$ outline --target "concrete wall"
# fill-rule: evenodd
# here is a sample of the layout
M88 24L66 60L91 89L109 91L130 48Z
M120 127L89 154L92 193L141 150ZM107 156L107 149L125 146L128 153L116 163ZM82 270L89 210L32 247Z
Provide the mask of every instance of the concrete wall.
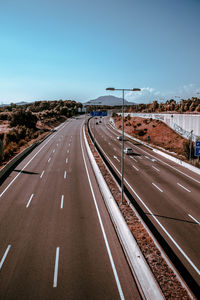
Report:
M185 114L165 114L145 113L125 113L125 116L129 114L132 117L136 116L145 118L149 118L158 119L164 122L173 129L186 138L190 138L191 134L191 130L193 130L193 135L192 137L194 141L199 137L200 137L200 114L196 115L192 114L189 115Z

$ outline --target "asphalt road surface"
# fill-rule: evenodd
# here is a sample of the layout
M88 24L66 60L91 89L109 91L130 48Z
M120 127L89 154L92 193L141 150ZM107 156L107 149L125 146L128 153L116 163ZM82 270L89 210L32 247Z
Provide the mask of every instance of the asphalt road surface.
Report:
M140 299L140 296L107 212L86 153L81 130L84 120L83 118L69 120L63 124L25 158L2 184L0 194L0 299L26 300L31 299L123 299Z
M134 197L157 228L162 235L167 241L184 264L196 281L200 284L200 189L200 176L189 170L166 159L144 146L140 144L127 139L124 146L133 148L133 155L125 155L125 183ZM96 122L99 122L100 118L91 120L91 128L95 136L96 140L103 150L105 154L120 176L121 164L121 141L117 140L119 133L108 124L108 118L101 119L102 122L97 125Z

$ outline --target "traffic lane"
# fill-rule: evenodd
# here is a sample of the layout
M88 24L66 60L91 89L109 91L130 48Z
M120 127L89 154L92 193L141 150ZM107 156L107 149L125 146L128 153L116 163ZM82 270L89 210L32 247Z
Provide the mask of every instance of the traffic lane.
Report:
M21 246L19 246L19 250L23 245L23 249L26 249L25 253L18 251L19 257L17 260L18 264L17 265L15 258L15 254L12 263L14 269L11 273L13 274L12 278L13 280L12 284L8 286L7 295L12 296L16 291L18 296L19 294L19 299L23 299L23 294L25 299L30 294L35 296L38 300L41 294L43 300L47 294L48 299L54 299L53 296L49 295L49 290L50 275L49 277L50 269L52 274L52 261L53 247L57 249L56 245L53 246L54 240L56 235L56 243L54 244L62 244L62 240L65 242L68 233L70 236L71 230L68 232L64 230L70 229L70 225L66 225L66 216L63 217L63 223L60 215L58 219L55 216L55 212L58 208L60 204L58 199L57 199L55 186L59 185L55 183L55 178L59 177L52 173L53 179L53 183L47 185L49 189L42 188L38 190L37 200L33 204L28 211L31 216L27 217L27 223L22 225L18 227L18 232L23 232L24 227L28 231L25 233L24 231L24 239L22 233L20 234L21 240ZM31 269L35 272L27 273L25 268L30 257L34 264L29 264ZM64 291L58 290L54 292L56 300L60 292L63 296ZM74 233L78 232L80 237L80 227L79 225L76 231L76 226L74 227ZM83 190L82 185L86 186L84 182L81 186L81 196L83 195L82 193L87 194L85 190ZM87 252L91 251L92 255L95 251L91 246L91 250L86 248ZM97 273L96 268L97 265L95 260L95 270L92 271L92 274ZM26 291L20 283L20 282L25 282ZM83 216L78 214L78 224ZM75 279L76 281L78 276L80 277L80 269L77 275L76 273ZM104 276L102 280L101 279L99 285L105 277L105 268L102 276ZM59 233L61 234L60 239L56 228L60 228ZM47 252L41 253L41 249L45 249L49 251ZM76 292L73 292L70 288L69 294L71 295ZM66 203L74 203L74 196L72 200ZM94 234L90 234L93 243ZM45 263L42 261L46 261L47 266L41 267ZM88 270L88 266L85 266L84 272ZM74 251L74 248L76 244L71 249L73 255ZM77 208L75 204L75 214L77 214ZM28 237L35 243L31 244ZM64 281L65 290L66 294L66 281ZM12 245L16 239L15 238L11 241ZM9 258L12 256L13 251L11 251ZM90 255L86 253L89 257L88 264L90 261ZM62 253L62 248L60 245L60 253ZM77 181L76 179L75 187L77 188ZM30 253L30 248L34 250L34 251ZM77 254L79 258L80 254L77 248L78 253ZM102 262L102 258L99 263L101 266ZM68 246L69 240L65 243L67 243L66 247ZM62 255L59 261L63 260ZM78 196L79 203L81 197ZM80 239L77 238L77 244ZM62 272L62 263L60 267ZM2 283L5 287L8 285ZM37 292L35 287L35 283L37 287ZM92 224L92 228L96 225ZM83 244L87 246L87 242ZM51 255L47 255L50 251ZM54 199L51 198L54 194ZM12 273L18 270L15 274ZM62 224L62 227L58 224ZM90 231L90 225L88 229ZM69 271L72 271L71 267ZM70 272L70 278L72 276ZM60 282L60 288L62 286ZM111 294L109 291L109 297ZM70 223L75 220L73 219ZM78 279L82 280L82 276L81 278ZM66 204L65 201L64 208ZM38 252L39 254L35 256ZM75 256L75 261L77 258ZM11 274L9 272L8 276ZM85 276L88 275L84 273ZM75 287L77 290L77 285ZM43 245L44 240L45 244ZM46 272L47 269L49 272ZM113 284L110 285L113 287ZM84 294L84 291L81 292ZM49 193L47 196L47 192ZM81 210L81 214L83 213ZM26 234L28 235L26 238ZM76 268L74 272L76 272ZM4 278L6 279L6 275ZM2 291L2 287L0 290ZM93 289L92 295L94 291ZM96 292L96 285L95 289ZM96 240L95 243L96 246Z
M132 171L129 164L126 165L127 160L125 158L125 177L136 192L144 201L145 199L145 204L149 207L153 214L157 219L161 219L161 223L163 224L163 219L168 232L172 236L180 243L185 252L192 260L197 268L199 263L198 257L199 249L199 245L197 248L196 241L198 240L199 232L198 226L192 220L188 220L188 212L182 209L182 205L180 199L186 203L190 201L190 198L188 198L188 194L178 190L174 187L172 182L172 187L168 187L167 192L163 193L158 188L160 185L153 186L148 178L144 178L138 175L138 172ZM198 281L198 276L196 272L192 266L188 262L185 262L185 258L183 258L176 246L175 249L173 243L173 247L178 256L180 256L190 271L193 275ZM112 157L111 159L115 165L117 164L119 170L119 164ZM153 218L156 227L160 230L157 222ZM103 144L105 152L107 152L106 145L105 143ZM143 206L144 211L149 215L148 211L146 211L146 207ZM146 177L152 177L145 171ZM166 234L166 238L171 244L171 241ZM169 177L166 181L170 181ZM185 222L187 226L183 223Z
M128 145L134 147L132 148L139 152L144 158L157 163L158 166L164 170L169 172L172 176L173 175L177 176L183 180L188 181L186 182L190 181L190 184L199 188L200 183L200 179L199 175L191 171L184 168L184 170L181 170L178 165L174 163L170 163L170 164L166 162L166 159L162 159L157 156L152 150L148 150L148 153L145 149L144 151L144 146L137 145L134 143L129 141L128 144Z
M25 162L21 162L17 168L11 173L14 179L17 175L15 174L21 175L17 177L17 178L5 193L2 195L0 203L0 220L3 218L5 213L7 214L10 208L12 208L13 204L16 204L17 210L21 204L27 203L32 195L37 189L37 187L41 180L44 175L45 169L47 173L47 167L51 168L53 160L53 150L50 150L49 145L54 149L54 144L58 142L58 136L55 136L40 152L33 160L31 160L37 152L41 149L42 145L39 146L37 150L29 155ZM20 170L30 161L30 164L19 174ZM6 180L3 192L7 188L6 184L10 185ZM49 160L52 156L52 161L50 162ZM55 158L55 152L54 155Z
M48 170L51 170L52 166L53 158L50 164L47 161L48 157L44 157L41 151L35 158L26 169L25 173L20 174L16 181L12 184L7 192L2 197L0 203L0 220L1 224L0 229L0 239L2 242L7 240L11 240L13 236L13 230L15 232L16 224L20 225L23 221L25 211L29 206L33 206L38 201L38 197L37 192L41 185L42 189L45 182L46 174L41 173L44 168L45 161L49 168L45 170L48 175ZM54 138L57 139L57 137ZM57 142L57 140L54 141ZM40 167L40 169L37 168Z
M130 171L130 177L132 176L132 172L136 172L137 178L143 182L147 181L154 185L152 187L156 188L162 192L170 190L174 198L177 193L176 203L180 202L179 203L179 209L186 211L194 212L192 213L198 216L199 207L198 202L199 188L197 183L193 182L191 187L188 181L188 177L184 177L184 181L176 175L164 171L165 170L158 169L157 161L153 159L152 161L149 156L145 156L145 159L140 159L143 157L136 155L125 155L125 170L127 167ZM99 142L104 148L106 153L110 152L109 153L113 160L117 160L119 166L121 159L121 145L118 143L117 145L113 140L111 144L110 142L111 148L110 150L109 145L103 142L103 135L97 131L96 135ZM179 197L183 191L184 197ZM190 189L189 191L188 186Z
M137 142L131 141L128 137L128 140L139 152L142 156L148 154L146 155L150 155L153 159L157 159L159 164L160 162L162 167L167 169L168 167L172 169L172 172L178 172L180 176L183 175L183 177L188 176L188 178L192 177L193 178L199 183L200 182L200 178L199 175L186 168L183 166L179 165L174 162L173 162L162 156L161 156L157 153L152 151L152 150ZM113 129L114 128L108 126L106 126L106 127L108 131L113 133L116 137L120 134Z
M8 291L8 295L12 295L15 294L15 290L19 296L19 300L23 298L23 294L25 294L24 300L29 296L29 290L34 296L34 287L31 290L32 284L36 285L35 279L38 280L38 276L41 272L41 269L39 268L40 271L36 278L32 275L27 277L27 271L21 266L28 266L28 260L26 254L30 249L34 251L30 255L28 254L32 261L35 261L36 267L33 267L34 271L42 262L38 263L35 253L38 253L35 245L37 246L42 245L42 241L46 241L48 248L44 246L41 248L47 250L52 248L54 244L59 244L61 249L64 248L65 241L67 240L66 247L67 248L69 242L72 243L72 250L69 254L70 260L67 264L70 264L69 273L69 278L67 278L67 281L64 281L65 293L66 295L66 282L70 282L70 278L73 278L71 288L75 283L74 292L70 287L70 295L77 292L80 293L79 286L76 282L80 280L83 285L81 288L81 293L85 293L87 291L88 287L84 290L84 287L88 281L88 279L83 280L87 274L86 272L89 266L90 265L86 263L88 254L89 258L89 262L91 258L89 254L90 250L86 248L88 241L86 240L84 245L83 241L86 239L84 237L88 235L85 231L95 228L95 235L97 229L95 226L96 222L90 227L86 229L84 225L83 227L84 222L79 223L83 218L84 213L79 211L80 205L80 199L83 198L79 194L77 190L77 180L74 188L76 192L77 198L79 202L77 206L74 195L72 199L68 199L70 204L76 203L74 209L74 213L72 216L72 211L67 215L56 217L55 211L58 210L58 201L55 202L56 197L57 198L56 194L59 189L54 187L59 185L55 181L58 177L52 172L53 179L50 180L55 184L48 184L48 190L41 188L41 196L39 190L37 197L40 201L36 201L29 211L31 213L34 209L34 213L26 219L28 223L22 225L30 230L27 231L31 232L31 241L34 240L34 244L30 243L29 237L25 235L23 239L23 246L26 251L21 254L18 260L19 265L18 270L12 277L14 281L12 284L11 294ZM47 293L43 294L43 284L40 293L37 287L37 291L36 296L41 298L48 297L49 300L51 296ZM80 256L81 257L82 269L85 267L84 273L81 269L81 264L73 267L71 261L79 261ZM39 281L42 282L45 277L48 283L50 280L49 276L47 276L45 271L42 275ZM81 189L81 193L84 192L84 195L87 195L88 186L85 191L84 187ZM48 252L46 253L40 253L40 257L48 256ZM24 287L19 282L23 282L27 288L24 292ZM92 216L92 212L88 208L89 215ZM66 225L66 218L68 218L70 222ZM95 260L94 268L96 272L96 260ZM35 218L35 222L31 222L29 221ZM94 233L90 233L93 240ZM47 264L50 264L50 256ZM60 273L62 273L62 267L60 267ZM56 299L59 294L56 291ZM81 256L81 253L83 249L85 250ZM27 247L26 246L26 242L29 240ZM11 244L13 244L14 240L11 240ZM11 265L16 266L16 262ZM61 295L63 295L63 291L60 291ZM77 224L74 222L77 218ZM73 243L73 240L75 240L75 246ZM73 259L72 260L72 255L75 255ZM83 186L86 186L84 181ZM82 210L85 207L81 206ZM98 241L95 241L97 244L98 246ZM85 244L86 249L83 248ZM40 219L42 220L42 225L40 220ZM108 269L108 264L106 264L106 265ZM76 278L77 275L80 278ZM42 216L41 213L41 208L42 210ZM73 231L74 224L75 227ZM41 233L41 228L43 229ZM48 229L46 232L46 227ZM95 273L93 271L93 276ZM115 294L114 297L117 298ZM88 216L85 218L88 219ZM69 218L72 217L72 220ZM89 284L92 285L92 282ZM62 284L59 286L62 287ZM57 202L57 206L55 203ZM47 223L49 224L47 227ZM83 274L83 278L81 277ZM106 276L102 277L105 278Z
M193 198L192 203L185 203L185 205L190 206L186 209L190 209L195 211L198 206L199 190L199 183L195 181L190 177L178 172L173 172L175 171L171 168L165 165L160 165L160 161L153 156L149 155L145 155L146 152L141 155L139 147L134 145L132 142L125 142L125 147L128 146L133 148L134 154L135 155L130 156L133 161L133 165L132 165L135 169L137 171L141 170L149 172L152 174L152 181L159 179L159 177L163 177L163 183L165 178L170 178L171 182L173 182L176 188L179 189L183 189L188 192L192 192L193 196L192 195ZM113 142L112 145L113 149L117 151L117 148L116 143ZM121 145L119 145L118 148L118 154L120 154L121 150ZM168 181L166 181L165 185L168 185ZM143 172L143 176L145 176L145 172ZM146 168L146 166L149 166L149 169ZM111 143L108 144L111 145ZM154 172L151 171L153 170Z
M152 183L154 187L159 189L164 192L169 192L171 195L171 197L175 197L180 209L184 211L189 211L198 216L200 215L199 200L198 202L199 196L199 188L196 183L192 182L192 184L185 178L180 178L174 174L172 174L167 170L165 173L164 169L160 169L156 162L152 162L147 159L145 161L150 163L148 164L143 164L144 160L140 160L134 156L129 156L125 155L125 164L128 168L132 167L133 171L137 171L138 178L143 182L148 181ZM181 196L183 193L184 197Z

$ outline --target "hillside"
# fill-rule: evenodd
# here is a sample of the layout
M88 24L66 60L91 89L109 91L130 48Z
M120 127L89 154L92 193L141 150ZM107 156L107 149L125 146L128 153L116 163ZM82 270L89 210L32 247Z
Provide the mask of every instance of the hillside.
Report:
M120 98L110 95L106 96L102 96L90 101L83 103L84 106L88 105L92 105L109 106L121 106L122 104L123 99L121 98ZM124 100L124 104L127 105L134 105L137 103L129 102L126 100Z

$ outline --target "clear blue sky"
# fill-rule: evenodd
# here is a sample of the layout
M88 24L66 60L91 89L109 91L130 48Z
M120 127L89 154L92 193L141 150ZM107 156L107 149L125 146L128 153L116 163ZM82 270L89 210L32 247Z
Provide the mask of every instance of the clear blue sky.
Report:
M0 0L0 102L6 103L24 101L31 101L47 99L72 99L83 102L108 94L105 90L106 87L126 88L141 87L143 92L125 95L128 101L147 102L155 98L160 99L178 96L187 98L200 92L200 0L42 0ZM114 96L121 96L121 93L114 92Z

